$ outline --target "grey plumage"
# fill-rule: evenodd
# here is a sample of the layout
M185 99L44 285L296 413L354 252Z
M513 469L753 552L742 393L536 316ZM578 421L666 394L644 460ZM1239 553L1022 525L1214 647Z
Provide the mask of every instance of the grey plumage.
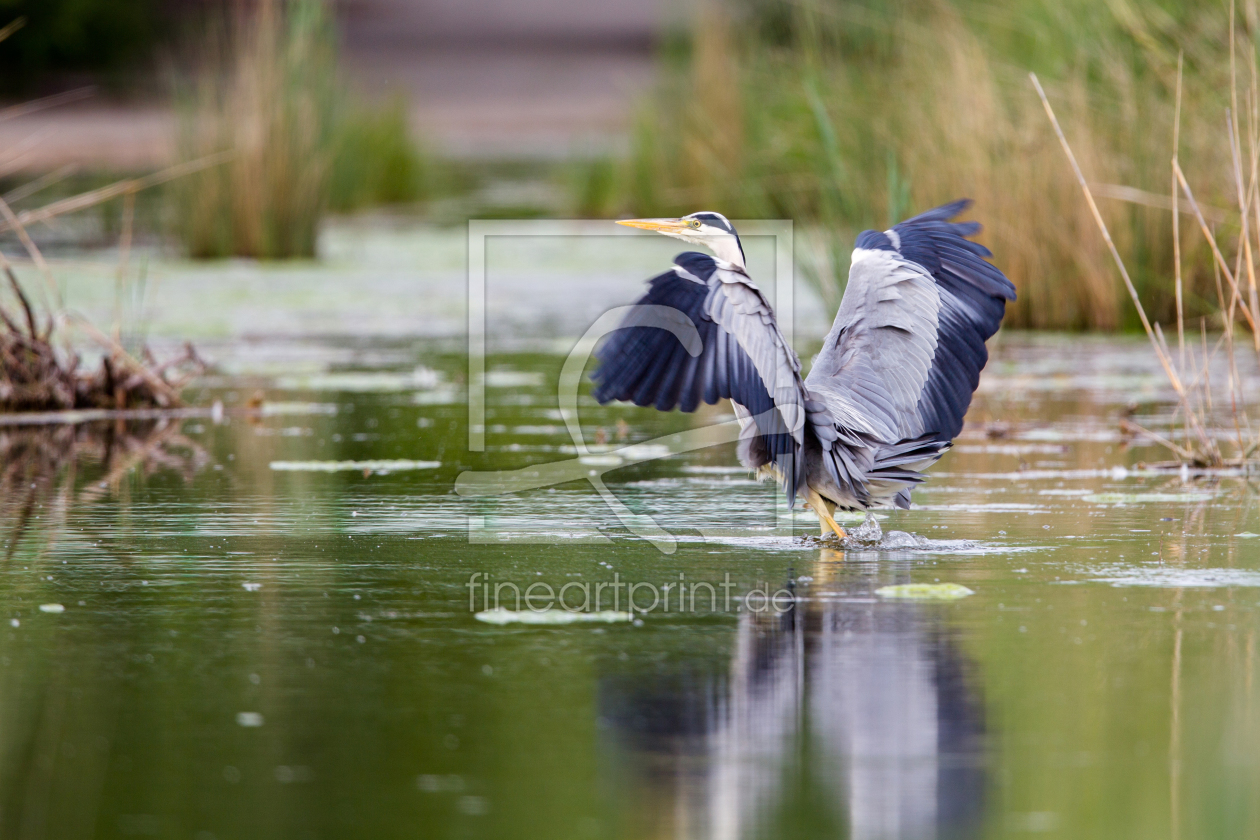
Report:
M672 306L694 323L704 346L695 356L667 330L628 323L597 350L596 398L688 411L730 397L742 427L739 455L744 465L779 479L791 504L797 496L845 509L864 509L883 503L909 507L910 491L956 437L988 354L984 343L999 327L1007 301L1015 300L1014 286L987 259L991 252L966 238L979 230L979 224L949 222L970 203L959 200L901 223L888 232L867 231L859 236L846 289L833 326L807 378L801 379L800 363L778 329L771 307L747 274L734 228L719 214L699 213L676 220L644 220L627 223L710 246L724 260L689 251L676 257L674 269L653 279L641 304Z

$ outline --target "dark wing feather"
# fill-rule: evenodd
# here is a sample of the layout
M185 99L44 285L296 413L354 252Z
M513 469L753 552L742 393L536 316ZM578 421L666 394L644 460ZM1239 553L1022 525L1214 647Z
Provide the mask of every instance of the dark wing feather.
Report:
M702 401L711 405L727 397L740 406L741 423L748 423L755 456L751 468L774 464L778 469L791 505L794 501L800 472L797 468L803 442L803 390L799 375L799 362L779 331L769 304L744 274L720 267L711 257L688 252L676 260L686 271L670 270L650 280L648 293L636 303L640 306L668 307L689 318L701 341L689 350L669 329L647 325L633 315L602 342L595 354L599 364L592 377L595 383L594 396L601 403L617 400L668 410L694 411Z
M836 320L806 384L840 424L888 443L928 436L945 443L957 435L988 356L985 341L998 330L1007 301L1015 299L1014 285L985 259L991 255L987 248L966 238L980 230L977 223L952 223L947 221L970 204L962 200L921 214L884 233L869 230L859 236L849 280Z
M944 442L953 439L962 428L963 419L988 357L985 341L997 331L1004 315L1006 302L1016 300L1015 286L985 258L993 256L987 248L966 238L981 230L977 222L952 223L948 220L970 207L970 200L958 200L893 226L901 255L928 270L940 290L936 357L927 377L918 409L923 431Z

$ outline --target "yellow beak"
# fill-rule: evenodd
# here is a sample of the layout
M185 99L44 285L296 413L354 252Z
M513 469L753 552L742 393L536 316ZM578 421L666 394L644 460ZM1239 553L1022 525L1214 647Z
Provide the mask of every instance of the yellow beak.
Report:
M685 231L690 229L688 222L682 219L666 218L649 218L645 219L620 220L615 223L620 225L664 233L673 233Z

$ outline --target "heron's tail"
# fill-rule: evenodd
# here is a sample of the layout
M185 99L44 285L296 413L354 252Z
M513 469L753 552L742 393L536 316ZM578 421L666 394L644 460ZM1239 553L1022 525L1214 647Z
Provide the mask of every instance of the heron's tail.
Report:
M872 467L867 473L868 491L872 499L878 501L890 501L898 507L908 509L910 505L910 493L914 486L926 479L922 472L935 463L953 445L949 442L936 440L933 435L926 435L919 438L903 440L895 444L882 446L875 450Z

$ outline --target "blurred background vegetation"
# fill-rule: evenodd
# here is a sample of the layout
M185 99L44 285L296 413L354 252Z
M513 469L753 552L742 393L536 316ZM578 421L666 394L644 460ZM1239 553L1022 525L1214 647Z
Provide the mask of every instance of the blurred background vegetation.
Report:
M171 19L160 12L163 7L153 0L0 0L0 19L5 23L24 18L23 37L11 39L0 52L0 89L7 93L29 94L50 77L71 72L91 72L108 77L145 61L163 35L169 34Z
M187 163L226 153L227 161L176 181L172 188L176 230L191 257L245 256L271 259L315 256L319 222L327 210L346 212L369 206L413 202L422 197L424 168L419 147L410 134L404 105L398 100L377 108L355 102L339 80L334 23L324 4L310 1L288 5L263 1L255 11L239 14L213 32L193 81L178 99L181 112L178 154Z
M1172 310L1172 243L1168 210L1178 52L1185 54L1185 105L1181 135L1183 164L1203 201L1230 206L1234 182L1225 116L1229 101L1229 9L1220 2L1132 2L1128 0L1019 0L1002 4L971 0L745 0L741 5L702 4L693 35L665 52L668 69L660 94L643 110L621 182L602 191L606 209L663 214L705 205L741 217L790 217L802 225L815 254L814 275L834 302L856 232L880 227L958 196L971 196L986 227L985 239L1021 292L1007 323L1031 327L1111 329L1136 325L1114 270L1029 82L1029 70L1042 76L1088 177L1104 196L1123 193L1146 203L1104 200L1103 211L1154 317L1168 319ZM1186 237L1189 314L1193 316L1216 307L1209 251ZM1239 18L1238 48L1248 83L1253 61L1254 4L1246 4Z
M1219 0L1010 0L696 0L689 28L664 31L657 44L658 84L640 104L625 150L478 165L427 149L401 99L366 101L349 93L339 65L336 17L322 0L261 0L248 4L130 0L0 0L0 16L26 22L0 49L5 85L30 92L58 73L117 74L127 67L154 67L163 50L196 56L169 74L178 113L178 157L189 162L227 151L231 159L168 188L167 227L190 256L308 257L315 255L318 227L325 215L388 205L447 223L476 215L664 215L711 208L734 218L791 218L799 225L803 269L831 304L838 300L854 236L959 196L974 197L985 240L1021 292L1008 323L1035 328L1132 330L1136 319L1029 82L1029 70L1041 76L1152 316L1167 323L1173 314L1171 216L1168 210L1175 92L1179 54L1186 64L1180 160L1224 243L1239 227L1235 193L1226 109L1241 111L1245 137L1257 116L1252 90L1257 12L1254 0L1239 2L1232 46L1230 5ZM1188 218L1182 226L1188 318L1216 311L1216 288L1208 249ZM488 181L544 182L547 189L509 207L477 201ZM1230 102L1230 47L1238 56L1240 102Z

